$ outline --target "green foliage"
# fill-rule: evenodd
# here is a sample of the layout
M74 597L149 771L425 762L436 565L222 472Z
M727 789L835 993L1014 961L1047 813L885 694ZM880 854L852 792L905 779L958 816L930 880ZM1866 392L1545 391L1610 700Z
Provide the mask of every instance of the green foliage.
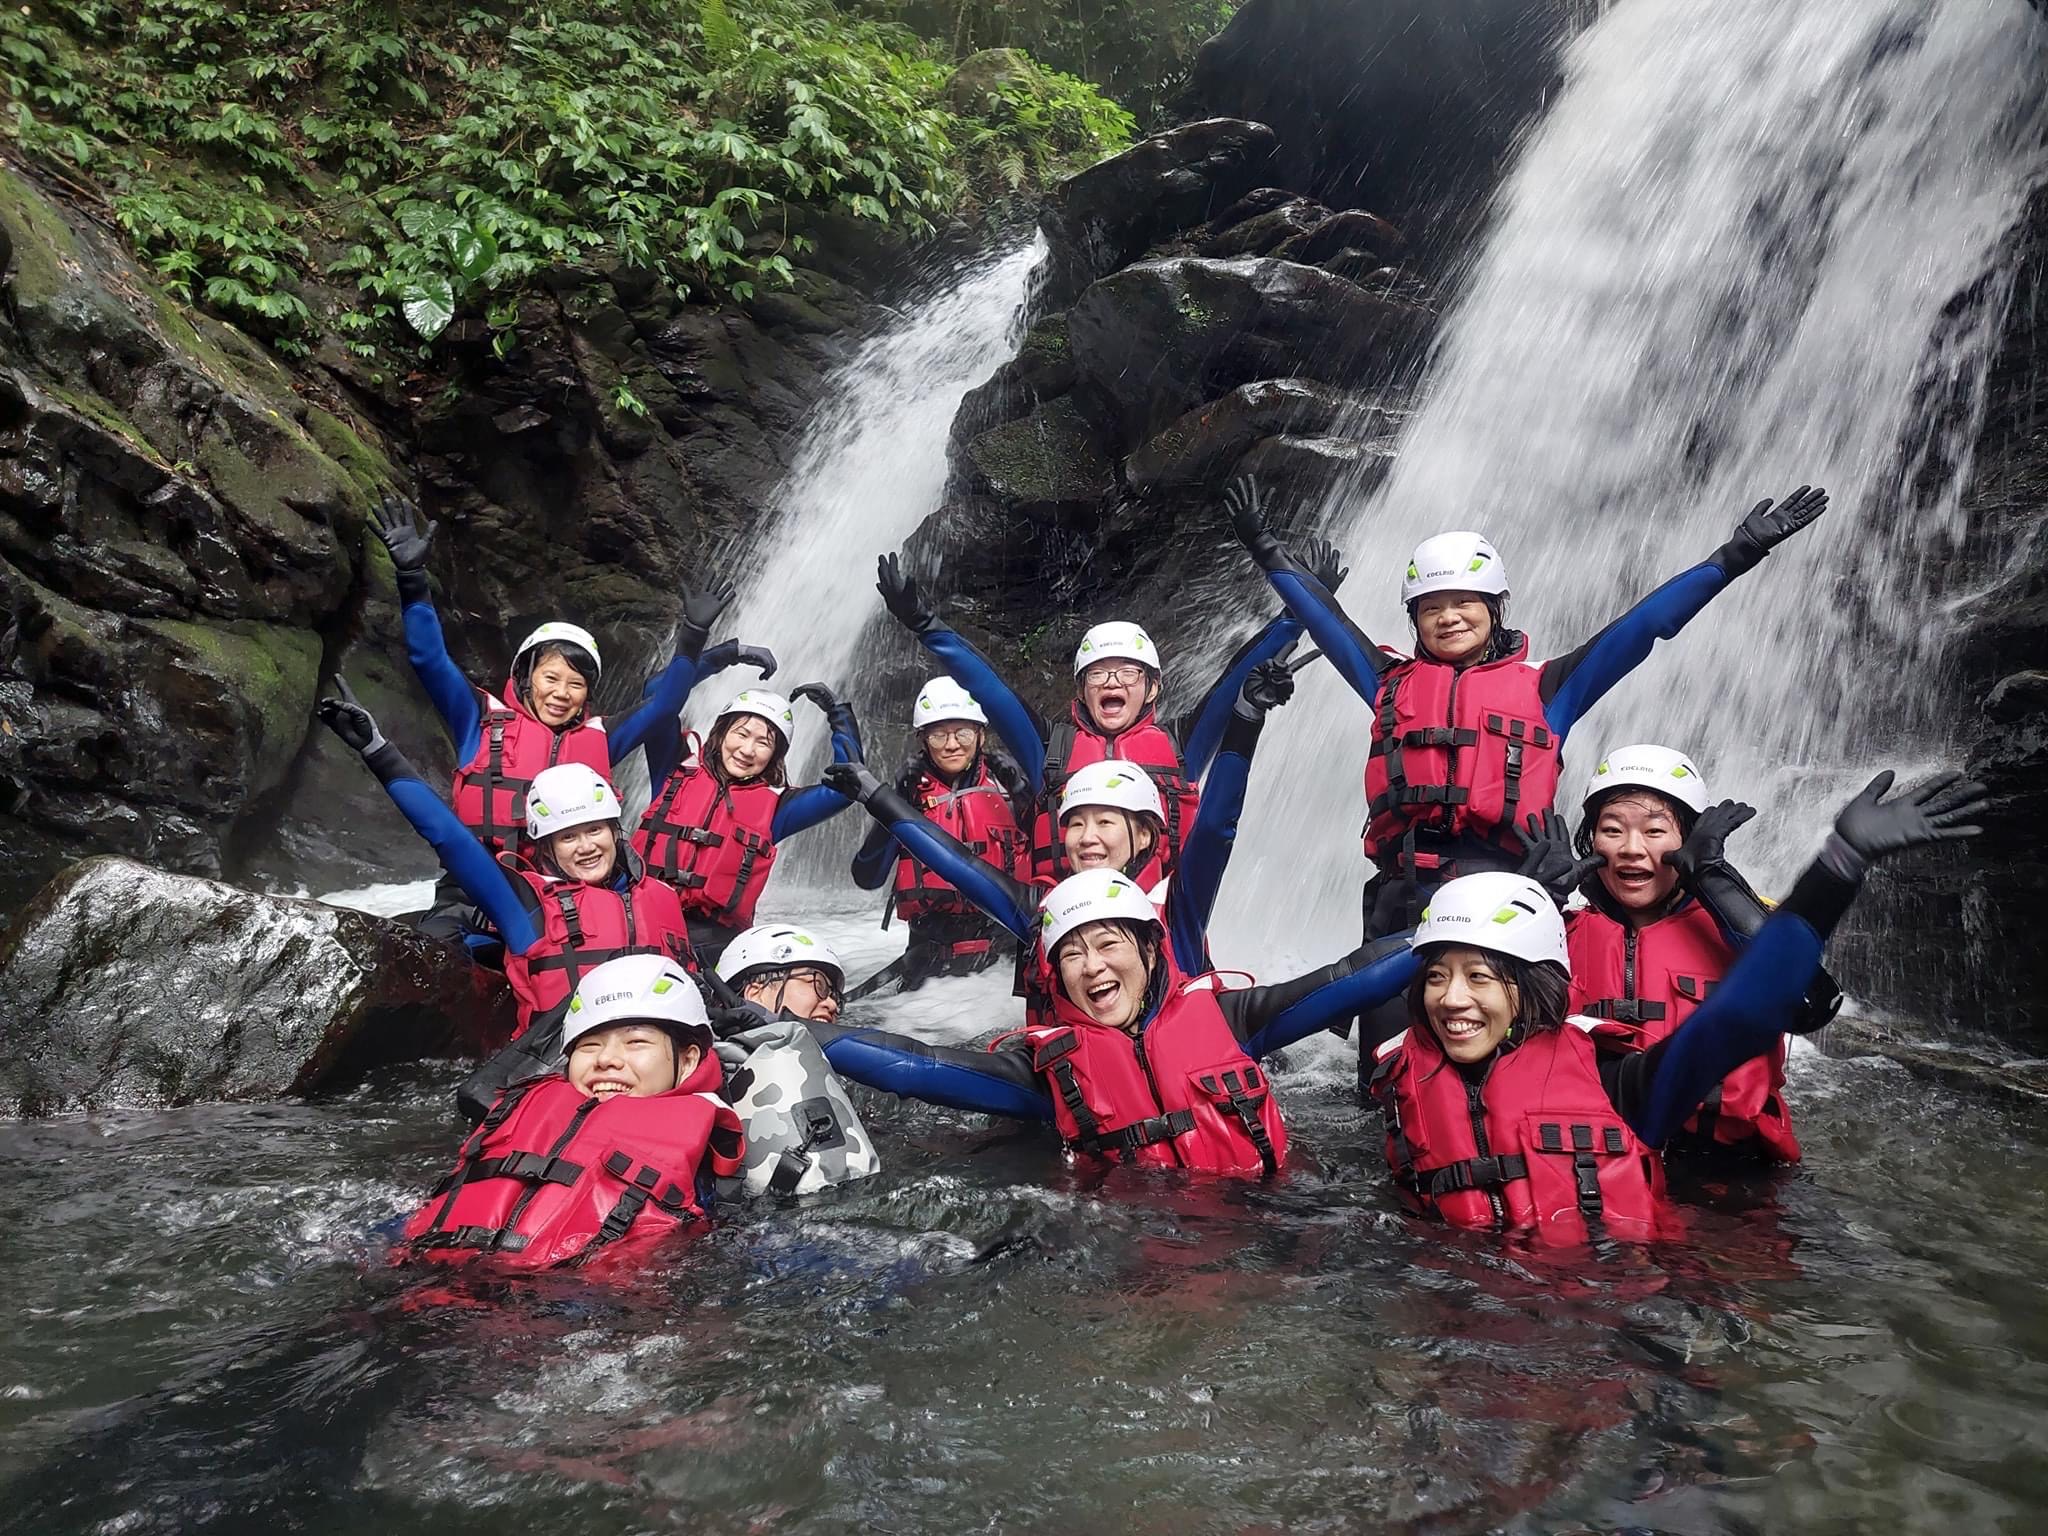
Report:
M855 0L858 10L899 20L964 59L976 51L1001 47L1020 47L1046 67L1080 76L1128 108L1148 132L1160 127L1189 75L1199 46L1225 27L1243 0Z
M940 218L1017 195L1127 142L1129 117L1079 81L1035 68L967 103L946 97L951 68L940 52L894 22L846 15L826 0L651 0L403 7L386 0L43 0L0 7L0 133L104 204L172 289L297 352L328 331L365 357L407 335L429 343L466 310L481 313L501 356L512 350L519 289L544 268L646 270L699 294L749 297L759 283L788 283L801 243L779 237L778 205L803 204L925 235ZM355 301L322 302L337 280L355 285Z

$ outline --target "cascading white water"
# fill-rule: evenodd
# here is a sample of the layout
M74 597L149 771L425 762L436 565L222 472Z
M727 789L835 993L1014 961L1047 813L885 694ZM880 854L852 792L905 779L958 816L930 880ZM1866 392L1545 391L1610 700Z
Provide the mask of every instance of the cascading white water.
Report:
M1603 746L1654 739L1694 753L1715 788L1765 808L1734 852L1770 884L1805 857L1832 806L1876 765L1924 760L1940 740L1938 575L1962 536L1958 506L2011 279L2008 235L2041 174L2048 121L2048 24L2019 0L1621 0L1570 46L1565 87L1524 148L1451 316L1388 482L1373 496L1333 495L1320 520L1351 556L1350 609L1377 639L1402 647L1412 638L1397 602L1397 572L1416 541L1452 527L1489 531L1514 578L1513 620L1543 657L1569 650L1663 579L1708 555L1755 501L1813 481L1832 494L1828 516L1728 591L1572 733L1560 803L1569 806ZM1267 734L1219 928L1219 957L1322 958L1356 943L1366 713L1345 687L1321 668Z

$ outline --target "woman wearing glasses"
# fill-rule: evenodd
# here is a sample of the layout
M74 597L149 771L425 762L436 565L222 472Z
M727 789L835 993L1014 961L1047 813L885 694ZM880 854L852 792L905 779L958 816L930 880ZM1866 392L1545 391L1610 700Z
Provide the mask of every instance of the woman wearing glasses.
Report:
M1173 871L1198 807L1197 784L1217 751L1228 716L1252 668L1278 655L1301 636L1302 625L1285 615L1270 622L1240 649L1199 704L1167 726L1154 715L1163 684L1163 662L1150 636L1137 623L1100 623L1086 632L1074 655L1075 697L1064 718L1053 724L1037 714L998 676L986 658L956 632L942 626L896 554L880 558L878 587L888 608L983 706L997 735L1014 756L1038 801L1030 849L1033 876L1052 881L1071 871L1062 867L1056 825L1067 776L1084 766L1113 759L1138 763L1158 786L1165 813L1165 867ZM1334 549L1319 543L1310 552L1311 563L1326 589L1334 590L1345 573L1335 565Z
M926 681L915 702L912 722L922 748L898 774L895 787L912 809L953 838L967 854L1005 874L1024 879L1031 869L1026 837L1032 796L1020 770L1002 754L987 750L987 716L973 696L948 675ZM853 859L854 882L869 891L891 886L882 926L895 916L907 924L910 940L902 958L862 985L862 996L900 978L901 990L913 990L933 975L973 973L987 967L1006 951L1004 931L939 871L900 841L888 826L876 825Z

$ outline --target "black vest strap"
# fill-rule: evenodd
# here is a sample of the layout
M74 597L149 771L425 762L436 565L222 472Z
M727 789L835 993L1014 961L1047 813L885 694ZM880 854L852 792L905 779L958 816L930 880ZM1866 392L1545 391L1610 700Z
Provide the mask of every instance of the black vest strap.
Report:
M1259 1112L1269 1093L1258 1067L1249 1065L1241 1071L1227 1070L1220 1073L1220 1087L1218 1076L1205 1074L1197 1079L1206 1093L1226 1099L1258 1153L1265 1176L1270 1177L1278 1171L1278 1157Z
M1621 998L1609 998L1588 1002L1580 1011L1591 1017L1609 1019L1626 1024L1638 1024L1660 1022L1666 1018L1667 1010L1663 1003Z
M1078 1130L1077 1142L1085 1142L1095 1137L1101 1122L1083 1098L1070 1058L1079 1047L1079 1039L1073 1031L1068 1030L1034 1047L1033 1068L1050 1076Z
M1148 1145L1170 1141L1195 1129L1196 1122L1192 1110L1183 1109L1131 1123L1116 1130L1076 1137L1071 1144L1079 1150L1094 1153L1129 1153Z

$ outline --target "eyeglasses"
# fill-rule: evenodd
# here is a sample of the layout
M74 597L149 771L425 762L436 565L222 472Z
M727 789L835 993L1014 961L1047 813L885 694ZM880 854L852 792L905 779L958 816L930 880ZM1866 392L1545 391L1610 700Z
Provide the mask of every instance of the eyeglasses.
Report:
M941 725L927 728L924 733L924 739L929 745L970 744L975 738L981 727L971 724Z
M815 967L798 967L787 971L783 978L785 984L800 981L808 984L822 998L837 1002L841 1000L841 986L827 973Z
M1099 686L1111 684L1132 685L1143 679L1146 670L1136 663L1118 666L1103 665L1092 667L1082 674L1083 683Z

